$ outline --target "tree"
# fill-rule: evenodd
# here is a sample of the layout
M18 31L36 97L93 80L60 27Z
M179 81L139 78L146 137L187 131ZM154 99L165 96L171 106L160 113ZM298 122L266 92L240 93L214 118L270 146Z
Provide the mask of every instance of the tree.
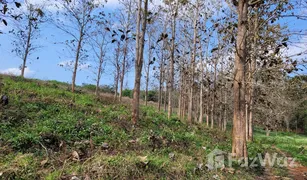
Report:
M124 83L124 79L130 64L128 61L129 57L129 46L133 39L132 31L133 29L133 22L132 24L133 18L132 14L133 10L133 1L129 0L126 1L124 0L119 2L124 6L123 8L119 10L119 17L120 29L117 29L121 32L120 35L120 40L124 43L122 48L123 54L123 60L121 64L121 71L119 76L120 86L119 99L121 102L122 98L122 94Z
M56 27L68 35L71 39L66 41L65 44L68 47L69 51L73 52L74 56L72 83L71 89L73 93L75 90L75 85L77 74L79 64L81 59L87 58L85 47L86 40L90 34L92 23L97 16L105 16L104 12L99 12L95 11L100 7L100 2L95 0L74 0L70 1L66 0L57 0L61 6L56 5L60 11L57 12L58 16L53 18L53 21ZM65 19L62 18L65 17Z
M108 20L104 20L102 21L97 21L96 23L97 25L95 31L93 32L92 33L90 41L91 43L92 49L94 53L95 59L97 59L97 67L96 65L97 72L95 72L96 76L96 80L95 78L96 84L96 88L95 93L97 97L99 94L99 90L100 82L103 72L104 69L103 66L104 65L107 51L107 48L109 48L110 41L110 29L108 26L109 21Z
M148 94L150 75L150 69L151 65L153 65L155 61L155 57L152 57L152 51L154 47L152 42L154 30L153 28L150 28L147 33L148 35L148 60L146 61L144 61L145 73L145 104L147 107L148 99Z
M236 42L235 63L233 87L234 104L233 105L234 110L233 113L233 118L232 141L232 152L235 157L239 158L243 157L246 158L248 157L247 150L246 137L245 106L245 65L247 52L246 43L247 31L248 23L247 25L248 17L248 0L239 0L237 8L238 18L237 29L238 29Z
M148 0L144 0L144 10L142 7L142 0L138 0L138 4L136 34L136 48L135 69L135 79L134 86L133 99L132 116L132 120L133 124L136 124L139 119L139 105L140 91L141 75L143 63L144 44L146 30L148 11Z
M193 113L193 95L194 81L195 65L197 49L197 42L198 32L199 14L200 4L198 0L196 2L195 9L196 7L195 11L193 25L193 43L192 56L190 68L190 74L191 72L190 78L190 82L189 95L188 114L188 122L191 123L192 123Z
M29 58L31 54L35 52L40 46L36 40L40 38L40 27L41 25L44 21L44 13L41 7L32 4L27 1L25 1L25 11L21 13L18 19L20 19L14 23L14 28L10 33L14 34L15 39L14 39L12 44L13 44L15 48L12 51L16 53L16 55L22 59L22 64L20 68L21 70L21 77L24 77L25 71L27 67L27 63ZM39 59L39 57L36 58Z
M172 114L173 106L173 101L172 96L173 98L174 79L174 72L175 54L175 48L176 30L176 20L178 13L178 8L179 4L178 0L173 1L175 2L167 2L168 5L171 6L172 20L171 27L172 25L172 31L171 48L170 65L169 63L170 68L168 80L168 119L170 119Z
M114 39L113 38L112 43L116 43L115 47L114 58L112 62L113 65L115 70L113 73L114 73L114 100L117 100L118 94L118 85L121 73L120 59L122 54L121 51L121 46L120 41ZM112 31L115 32L117 31Z

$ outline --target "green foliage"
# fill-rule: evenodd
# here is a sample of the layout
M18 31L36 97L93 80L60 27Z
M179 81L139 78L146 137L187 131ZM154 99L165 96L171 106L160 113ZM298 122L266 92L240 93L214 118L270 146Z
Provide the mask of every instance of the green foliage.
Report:
M132 98L133 96L133 90L128 89L124 89L122 93L124 97L128 97Z
M83 83L82 86L83 88L93 92L96 90L96 86L92 84L87 84Z

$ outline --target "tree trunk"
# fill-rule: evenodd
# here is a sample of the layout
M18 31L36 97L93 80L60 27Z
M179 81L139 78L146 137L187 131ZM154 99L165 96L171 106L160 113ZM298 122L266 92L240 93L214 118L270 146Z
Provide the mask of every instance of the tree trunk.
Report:
M136 51L135 72L135 79L134 88L133 99L132 116L132 120L133 124L136 124L139 119L139 107L140 87L141 76L143 61L144 41L146 29L147 21L148 0L144 0L144 9L142 21L142 30L140 35L140 26L142 7L142 0L138 0L138 6L137 23L136 40L137 38L136 45Z
M181 112L182 104L182 95L183 89L182 91L183 87L183 71L181 67L180 69L180 73L179 71L180 76L179 85L179 93L178 102L178 106L177 115L180 120L181 118L181 114L182 110Z
M159 111L161 111L161 107L163 102L163 85L165 77L165 74L164 55L165 39L163 39L162 47L161 52L161 56L160 69L159 86ZM166 32L166 24L165 22L164 27L163 33L165 34Z
M203 93L204 85L203 81L204 75L204 65L203 61L204 61L203 57L202 52L200 53L201 69L199 83L200 81L200 95L199 102L200 100L199 106L200 110L199 111L199 123L203 123L204 106L203 99Z
M124 79L126 71L125 68L126 70L126 61L127 51L127 47L125 47L124 50L124 54L122 67L122 71L120 77L120 86L119 101L123 100L122 99L122 95L123 89Z
M160 66L160 70L159 85L159 98L158 107L159 111L161 111L162 99L162 93L163 83L163 79L162 81L163 77L162 78L163 74L161 71L162 69Z
M120 89L119 100L122 101L124 80L126 71L126 62L127 56L128 50L127 52L128 46L128 41L126 38L125 41L123 56L123 60L121 76L120 83ZM127 31L130 30L130 24L129 22L131 18L131 5L129 2L128 15L127 20L128 24L126 25L125 32L125 37L127 37L128 36Z
M220 125L220 129L223 130L224 125L223 122L224 124L223 119L223 111L224 113L223 108L224 107L223 100L223 89L224 91L223 84L220 89L220 116L219 121ZM221 80L221 84L225 83L224 82L223 77L224 79L224 74L223 63L223 59L221 62L221 74L220 72L221 76L220 74ZM226 91L226 88L225 89Z
M191 70L190 68L191 78L189 99L188 114L188 123L192 123L193 115L193 98L194 78L195 64L196 54L197 46L196 48L198 32L197 29L198 19L197 19L199 15L198 10L198 3L196 6L196 16L194 18L194 28L193 45L193 55L191 61Z
M149 35L148 40L148 48L149 46L148 55L148 63L146 69L147 67L146 72L146 80L145 95L145 104L147 107L148 101L148 96L149 80L150 68L152 55L151 44L151 38Z
M203 111L204 107L203 106L203 85L202 80L203 74L201 73L202 74L201 77L201 82L200 87L201 85L200 90L200 95L199 102L200 100L199 106L200 110L199 111L199 123L203 123L203 113L204 115Z
M178 8L178 1L176 1L175 13L174 13L172 25L172 38L171 51L170 68L169 78L168 87L168 119L170 119L172 114L173 106L173 102L172 104L173 98L172 100L173 95L174 79L174 65L175 61L174 57L175 49L176 27L176 19Z
M118 89L119 75L117 70L114 80L114 101L116 101L118 96Z
M162 49L162 54L160 66L160 70L159 83L159 97L158 108L160 112L161 110L162 100L162 96L163 80L163 71L164 67L163 69L164 64L163 57L164 59L163 55L163 51Z
M165 89L164 96L164 111L167 112L167 97L168 91L168 87L169 86L165 85L166 91Z
M224 99L225 97L224 102L224 113L223 120L223 124L224 128L223 126L223 131L226 131L227 127L227 111L226 107L227 103L227 84L226 82L225 87L226 87L224 93Z
M25 52L23 59L23 62L21 70L21 77L24 78L25 71L26 67L27 57L28 57L29 51L31 44L32 28L31 20L29 17L28 23L28 27L29 27L28 31L28 35L27 40Z
M238 2L238 28L236 44L235 64L234 75L233 87L234 105L233 129L232 132L232 154L237 158L243 158L241 157L248 158L246 141L245 114L245 74L246 50L246 46L247 28L248 0L242 0Z
M120 66L119 62L120 50L120 44L118 41L117 44L115 59L115 65L116 69L114 82L114 99L116 102L118 95L118 85L121 74L120 73Z
M75 90L75 84L76 78L78 67L80 52L82 47L83 35L83 28L85 27L81 26L79 37L79 39L76 51L76 55L74 67L72 81L72 92L76 91Z
M207 98L206 103L206 123L208 128L209 126L209 122L210 106L210 84L209 80L208 80L207 84L208 82L208 85L206 95L206 100ZM209 70L207 64L206 65L206 75L207 79L209 79L209 74ZM206 62L208 57L206 54Z
M216 93L216 84L217 68L217 60L215 60L214 65L214 78L213 82L214 80L213 84L214 84L212 96L212 103L211 118L211 128L215 127L214 126L215 118L215 103L216 97L215 99Z
M256 72L256 56L257 52L258 34L258 13L257 11L255 15L254 26L253 44L250 68L250 81L249 102L248 100L249 106L248 112L249 116L248 123L249 124L248 129L248 140L251 141L253 140L253 115L254 97L255 96L254 92L256 81L254 76Z
M266 136L269 136L270 135L270 131L268 127L266 127Z
M95 94L97 97L99 94L99 90L100 82L102 71L103 61L104 63L103 56L104 56L102 48L100 50L99 64L97 76L97 80Z

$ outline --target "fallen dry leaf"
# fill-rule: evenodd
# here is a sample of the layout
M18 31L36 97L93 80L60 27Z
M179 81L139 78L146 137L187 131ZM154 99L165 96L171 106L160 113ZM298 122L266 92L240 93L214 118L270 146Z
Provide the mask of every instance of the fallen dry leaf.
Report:
M79 154L75 151L73 151L72 154L73 160L78 161L80 160Z
M48 158L46 159L42 161L41 161L40 165L43 166L47 163L49 159Z

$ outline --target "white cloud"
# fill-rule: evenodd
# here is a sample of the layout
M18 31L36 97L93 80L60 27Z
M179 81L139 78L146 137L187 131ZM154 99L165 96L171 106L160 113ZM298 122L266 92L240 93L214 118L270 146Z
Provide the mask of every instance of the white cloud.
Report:
M0 69L0 73L5 74L17 76L21 75L21 70L18 68L7 68L9 69L1 70ZM33 71L28 68L26 68L25 71L25 77L28 77L34 74L34 71Z
M288 56L296 58L302 58L306 57L307 51L307 35L303 36L302 36L299 41L293 44L289 45L289 46L286 51L285 54L287 56Z
M117 0L107 0L107 3L105 3L105 7L110 8L117 8L119 5L119 1Z

